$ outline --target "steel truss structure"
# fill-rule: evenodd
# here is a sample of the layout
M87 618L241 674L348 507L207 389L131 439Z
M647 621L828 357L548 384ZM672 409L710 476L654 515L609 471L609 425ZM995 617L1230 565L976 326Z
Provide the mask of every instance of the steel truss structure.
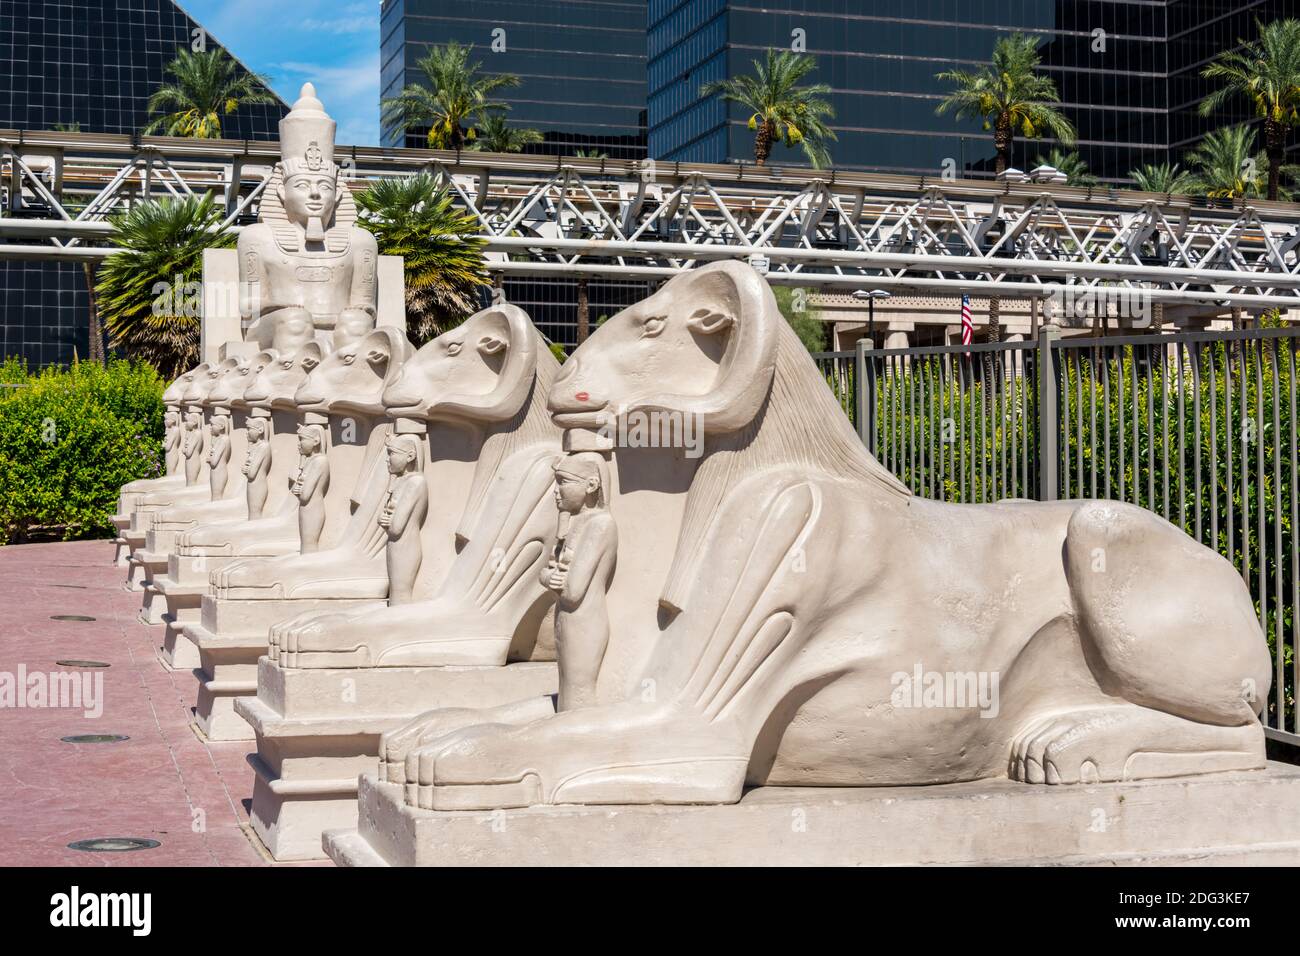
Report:
M458 204L478 222L492 273L662 279L716 258L745 258L766 271L771 282L829 292L869 286L903 293L996 295L1075 305L1082 300L1106 305L1125 296L1216 311L1300 308L1300 206L1260 201L1211 204L1182 197L1100 188L1083 189L1033 183L934 179L743 165L707 165L428 150L340 147L335 153L350 189L362 189L375 179L427 172L444 180ZM278 153L277 143L0 130L0 258L79 259L106 256L107 216L140 199L213 193L224 203L229 228L252 222Z

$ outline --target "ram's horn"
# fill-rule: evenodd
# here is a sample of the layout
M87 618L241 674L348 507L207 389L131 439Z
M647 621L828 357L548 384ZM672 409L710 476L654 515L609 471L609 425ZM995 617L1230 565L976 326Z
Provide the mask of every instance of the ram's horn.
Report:
M735 431L749 425L755 418L771 390L776 363L779 322L783 321L771 289L759 273L745 263L722 260L672 279L667 289L680 282L682 288L672 290L692 305L697 303L702 308L714 303L731 317L728 342L720 363L714 389L702 396L676 395L653 396L645 400L637 400L633 408L682 412L698 416L706 432L716 434Z
M485 395L477 397L462 396L457 399L437 403L429 409L429 417L453 417L479 422L499 422L508 420L517 414L530 393L536 372L539 340L527 314L519 307L506 303L498 303L478 314L489 318L488 327L494 330L505 343L505 356L495 387ZM478 348L480 343L467 341L464 348Z

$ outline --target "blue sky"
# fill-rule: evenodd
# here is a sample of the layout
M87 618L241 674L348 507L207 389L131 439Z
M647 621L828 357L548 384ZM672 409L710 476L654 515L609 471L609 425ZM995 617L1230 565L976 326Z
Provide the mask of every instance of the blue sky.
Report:
M337 142L341 144L377 145L379 141L378 105L379 91L379 0L179 0L180 6L208 30L215 39L251 69L268 77L274 90L291 105L304 81L313 81L325 108L338 122Z

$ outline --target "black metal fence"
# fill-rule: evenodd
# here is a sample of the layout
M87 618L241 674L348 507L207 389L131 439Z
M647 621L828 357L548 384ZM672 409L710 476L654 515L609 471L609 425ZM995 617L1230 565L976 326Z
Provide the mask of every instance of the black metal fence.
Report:
M1234 563L1250 589L1274 657L1276 674L1264 719L1270 735L1300 745L1295 692L1300 670L1294 651L1300 643L1300 556L1293 536L1298 512L1296 377L1300 328L1064 339L1050 326L1031 342L877 350L861 345L857 352L820 353L814 357L871 451L917 494L938 500L975 503L1011 498L1104 498L1126 501L1158 513Z

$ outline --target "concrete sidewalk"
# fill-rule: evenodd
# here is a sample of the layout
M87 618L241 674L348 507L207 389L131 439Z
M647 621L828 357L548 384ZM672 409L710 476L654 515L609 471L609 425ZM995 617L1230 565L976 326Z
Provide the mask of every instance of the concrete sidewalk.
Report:
M114 546L105 541L0 547L0 865L117 866L257 866L270 862L246 831L254 774L244 759L252 744L202 742L190 727L196 678L188 671L167 672L155 656L163 628L139 623L140 594L123 590L124 570L111 564ZM101 715L87 715L84 699L79 707L41 705L36 690L51 675L102 675ZM107 837L137 837L160 841L158 848L126 852L81 852L67 848L72 841ZM65 743L59 738L85 734L127 735L130 740L110 743ZM60 659L107 662L107 669L60 666ZM54 615L86 615L94 621L56 621ZM26 672L26 689L17 679Z

